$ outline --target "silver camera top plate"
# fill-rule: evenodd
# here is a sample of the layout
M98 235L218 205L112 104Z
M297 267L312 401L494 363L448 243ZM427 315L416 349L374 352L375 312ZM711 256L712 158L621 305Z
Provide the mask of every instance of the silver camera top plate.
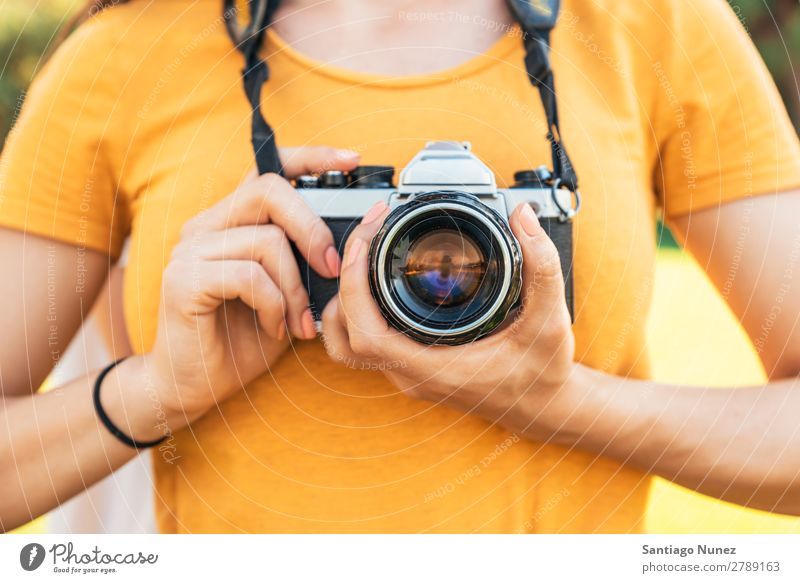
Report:
M507 218L520 203L530 203L540 218L564 217L561 208L566 209L573 207L572 193L564 189L538 188L511 188L498 190L494 174L479 158L472 153L470 144L466 142L439 141L427 143L425 148L419 151L401 172L398 188L298 188L298 192L319 215L326 218L359 218L373 205L382 200L392 208L409 201L414 195L429 192L453 191L471 194L477 197L486 205ZM555 196L559 206L553 201Z

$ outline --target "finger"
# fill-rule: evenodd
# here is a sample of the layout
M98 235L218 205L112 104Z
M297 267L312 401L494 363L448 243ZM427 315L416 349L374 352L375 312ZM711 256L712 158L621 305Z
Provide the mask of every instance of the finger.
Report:
M279 153L285 175L289 178L295 178L304 174L318 174L330 170L350 171L358 165L360 158L360 154L354 151L323 146L307 146L294 148L280 148Z
M190 240L205 233L245 226L273 223L283 228L315 271L325 277L336 277L339 269L339 258L330 229L308 204L287 181L275 174L265 174L243 184L233 193L209 209L186 223L182 232L182 240Z
M345 323L351 349L360 356L369 358L410 359L420 352L421 346L389 326L383 317L371 293L368 278L368 246L388 213L385 203L378 203L367 213L359 226L355 228L348 240L344 264L340 278L339 299L340 317Z
M283 167L284 174L287 178L292 179L304 174L319 174L328 170L334 170L349 171L357 167L360 160L360 153L351 150L340 149L324 146L307 146L309 147L279 148L279 154ZM248 173L242 183L246 183L255 180L259 175L257 168L253 168Z
M527 345L548 330L565 324L569 325L569 315L564 295L564 284L559 255L554 244L541 225L530 205L522 203L515 210L509 219L510 226L521 246L523 257L523 274L522 307L512 328L514 337Z
M304 320L309 301L307 292L302 283L299 269L288 241L282 229L274 225L257 225L259 226L240 227L205 234L196 241L179 243L174 252L174 256L190 260L244 260L257 261L265 270L272 281L279 288L286 306L286 319L291 334L297 338L312 338L316 335Z
M196 263L181 261L173 261L165 272L165 283L174 287L191 287L191 296L181 299L177 297L177 301L184 303L180 308L185 310L187 305L192 305L193 315L213 313L224 301L238 299L254 310L261 327L268 336L280 340L284 337L285 331L283 296L259 263L253 261L233 260L224 261L203 261ZM192 286L185 286L186 280L192 280ZM180 280L169 283L176 278Z
M368 209L357 226L353 230L346 241L342 254L344 258L348 257L349 250L354 242L359 239L368 245L380 229L389 212L388 205L383 201L379 201Z
M324 309L322 315L322 341L327 353L332 360L338 363L351 368L365 368L365 365L376 362L376 359L369 359L355 353L350 346L345 319L341 314L341 306L338 294Z

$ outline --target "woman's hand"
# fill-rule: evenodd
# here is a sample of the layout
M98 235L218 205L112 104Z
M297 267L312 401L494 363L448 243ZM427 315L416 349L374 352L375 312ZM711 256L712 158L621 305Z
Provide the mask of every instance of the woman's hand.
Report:
M526 408L533 404L538 409L520 413L534 419L549 406L553 397L567 381L573 369L574 343L569 314L564 297L564 283L557 250L528 205L520 205L511 215L509 223L523 250L523 304L521 309L504 328L485 338L464 346L426 346L413 341L388 325L382 316L371 294L368 282L368 246L389 211L380 203L367 213L348 241L341 277L339 299L331 302L323 314L324 342L331 357L360 369L382 370L402 390L412 396L438 402L445 401L463 410L478 412L494 419L516 410L522 396L537 395L535 399L525 398Z
M287 181L275 173L250 177L232 194L186 223L163 275L162 296L157 337L147 365L155 371L154 383L164 406L194 418L264 372L287 347L286 330L297 339L312 339L316 335L307 293L289 243L294 243L315 271L326 277L337 277L339 269L339 259L330 230ZM315 147L280 150L286 176L292 178L302 174L334 169L351 170L358 164L358 155L354 152Z

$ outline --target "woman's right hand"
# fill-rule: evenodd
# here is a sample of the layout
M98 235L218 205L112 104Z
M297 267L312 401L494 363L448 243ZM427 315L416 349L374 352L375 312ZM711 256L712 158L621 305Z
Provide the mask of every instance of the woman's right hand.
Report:
M253 174L232 194L187 222L163 275L162 294L157 336L152 352L145 358L163 406L194 419L266 371L288 345L286 330L297 339L313 339L316 334L308 297L289 243L294 243L315 271L326 277L338 276L340 261L331 232L288 181L276 174L257 175ZM322 147L281 149L286 178L329 170L350 170L357 166L359 157L355 152Z

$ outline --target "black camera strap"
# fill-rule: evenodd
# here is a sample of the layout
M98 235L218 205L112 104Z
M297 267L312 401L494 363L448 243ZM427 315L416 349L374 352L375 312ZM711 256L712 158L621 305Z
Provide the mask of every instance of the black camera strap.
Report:
M525 65L531 83L538 89L548 125L547 139L551 143L554 177L560 185L574 192L578 187L577 174L561 140L554 80L550 59L550 34L556 23L560 7L560 0L507 0L510 8L521 26L526 54ZM268 65L258 55L266 29L281 0L248 0L249 20L247 27L240 27L237 12L236 0L224 0L224 18L228 32L237 48L245 57L245 66L242 73L245 91L252 107L252 142L259 173L282 172L282 166L278 154L274 132L261 113L261 89L269 77Z
M265 119L261 111L261 91L269 76L268 64L258 56L265 32L279 3L279 0L248 0L249 24L243 28L239 25L237 0L224 0L224 19L228 32L236 47L244 55L245 63L242 75L245 92L252 108L251 138L259 174L274 173L284 174L279 156L274 131Z
M550 58L550 36L558 18L560 7L560 0L508 0L508 4L518 21L523 32L523 39L526 53L525 64L530 81L539 91L548 126L547 138L551 144L554 176L564 186L574 192L578 187L578 176L561 140L554 79Z

